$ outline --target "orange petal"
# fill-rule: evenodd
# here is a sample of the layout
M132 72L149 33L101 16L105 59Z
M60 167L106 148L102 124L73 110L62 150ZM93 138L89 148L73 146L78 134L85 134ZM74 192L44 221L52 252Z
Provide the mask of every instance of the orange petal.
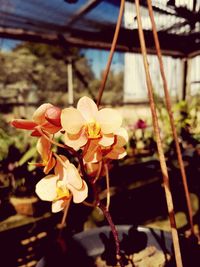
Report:
M42 137L41 136L38 140L36 147L38 152L41 156L43 161L48 161L50 152L51 144L46 138Z
M96 112L97 114L98 110L97 106L93 100L86 96L83 97L78 101L77 108L79 110L86 121L90 121L94 120L95 116L96 118Z
M41 136L40 132L37 131L39 130L34 130L31 134L31 136L36 137L40 137Z
M33 130L35 126L36 128L37 124L37 123L34 122L29 120L21 119L15 119L11 121L11 125L17 128L22 129Z
M120 128L115 132L117 140L116 145L116 146L121 147L127 144L129 139L128 133L126 129L121 127L122 128Z
M36 185L36 191L35 191L38 196L41 200L48 201L53 201L56 197L57 196L56 189L56 185L58 178L57 176L53 175L48 175L39 181Z
M60 179L63 179L64 175L65 177L65 173L66 169L64 168L67 168L69 164L69 160L67 159L68 158L62 155L59 155L59 156L63 162L63 164L58 160L57 161L55 168L55 175L58 175ZM64 166L62 165L64 164Z
M63 110L62 109L61 118L61 124L63 128L67 133L72 134L78 134L83 126L85 122L84 118L78 110L74 108L67 108Z
M127 154L126 150L122 147L120 148L113 148L113 150L109 152L106 156L106 158L115 159L120 159L124 158Z
M121 114L117 111L110 108L104 108L97 113L97 117L96 118L99 124L100 124L101 130L104 134L108 134L113 133L120 127L122 123L122 119Z
M93 163L95 162L99 162L102 158L101 148L100 147L98 143L98 140L94 140L96 141L90 141L90 142L89 146L84 149L83 153L83 157L84 161L88 163L89 162Z
M42 124L41 123L41 127L44 128L42 129L51 134L57 133L60 129L61 130L62 127L60 127L56 126L51 123L47 121L45 122Z
M73 135L66 133L64 135L64 143L69 146L76 150L78 150L88 142L87 137L83 134L79 134Z
M51 171L49 170L52 170L55 165L56 161L52 156L52 152L51 155L45 167L44 168L44 173L47 174Z
M34 122L36 122L38 124L42 124L46 121L45 117L45 113L49 107L50 108L54 106L53 105L49 103L45 103L40 106L38 108L34 113L32 117Z
M68 186L68 187L71 192L73 196L73 202L76 203L80 203L82 202L87 198L88 194L88 187L85 181L82 180L82 188L79 190L75 189L73 186L69 185Z

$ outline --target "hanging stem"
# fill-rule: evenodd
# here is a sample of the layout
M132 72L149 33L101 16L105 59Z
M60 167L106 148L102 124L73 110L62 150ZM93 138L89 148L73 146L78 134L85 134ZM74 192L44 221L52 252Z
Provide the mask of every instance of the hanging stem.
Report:
M169 217L171 228L173 242L177 267L181 267L183 266L182 261L179 242L177 229L176 224L173 204L172 197L169 184L169 178L165 159L159 130L158 120L153 95L153 88L149 70L148 62L147 57L146 46L144 37L144 33L142 27L142 23L141 19L140 10L139 0L135 0L137 19L139 36L141 48L143 59L144 66L146 78L146 82L148 91L148 94L150 105L155 136L156 138L158 152L163 179L164 186L166 198Z
M104 167L105 167L106 177L106 184L107 196L106 200L107 199L106 207L107 211L109 210L110 202L110 186L109 177L109 173L107 164L105 164Z
M71 196L69 200L66 204L66 206L65 206L63 215L62 220L59 226L60 229L63 229L65 227L66 221L67 216L70 204L72 198Z
M124 265L121 258L120 245L119 245L120 243L118 233L114 223L113 222L111 217L110 214L107 209L103 204L99 202L98 207L99 205L99 207L102 211L108 222L110 226L111 230L112 231L116 246L116 257L118 261L119 262L121 267L124 267Z
M172 107L169 92L168 86L164 70L164 67L162 57L159 40L157 32L156 27L151 1L152 0L147 0L148 9L150 18L151 21L153 34L156 50L159 63L161 76L163 81L163 86L165 95L166 103L167 108L170 120L170 123L176 148L177 155L181 173L184 188L187 206L188 210L189 222L191 230L191 233L194 234L193 215L191 203L188 186L187 181L186 174L184 166L180 147L178 139L178 137L175 125L172 111Z
M103 79L102 79L100 87L98 92L97 105L99 107L101 100L103 92L105 88L105 86L107 79L111 64L113 56L115 50L118 37L121 23L123 15L124 8L125 2L125 0L121 0L120 9L118 18L117 22L113 39L112 43L108 60L106 68L103 74Z

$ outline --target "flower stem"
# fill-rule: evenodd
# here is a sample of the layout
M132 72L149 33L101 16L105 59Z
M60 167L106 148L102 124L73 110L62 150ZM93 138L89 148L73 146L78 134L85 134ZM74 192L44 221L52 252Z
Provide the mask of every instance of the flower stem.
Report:
M111 230L112 231L115 242L116 248L116 256L117 260L119 263L121 267L124 267L124 265L122 261L120 247L120 243L118 233L116 227L113 222L110 214L106 207L100 202L99 201L98 206L102 211L108 222L110 226Z
M165 92L166 105L168 112L172 131L175 143L177 155L178 160L184 188L186 200L188 211L189 222L191 230L191 233L194 234L193 215L191 202L188 187L186 174L184 166L180 147L179 143L176 129L174 121L171 103L168 86L164 70L163 62L162 57L159 40L154 17L153 12L151 1L152 0L147 0L148 9L151 22L155 45L158 59L160 67L160 71L163 82L164 94Z
M153 89L152 82L149 70L148 62L147 57L146 47L142 25L142 22L140 12L140 7L139 0L135 0L136 12L137 16L138 30L140 42L141 49L142 53L145 72L146 77L146 81L151 112L152 114L152 119L155 137L156 137L157 146L161 169L163 177L163 181L165 192L169 217L171 228L173 242L177 267L181 267L183 266L182 261L179 241L175 218L174 208L173 204L172 195L170 189L169 182L169 178L166 163L161 140L159 127L156 109L154 100L153 95Z
M110 187L109 174L108 167L106 163L104 166L106 174L106 181L107 195L107 201L106 206L107 212L109 210L110 202Z
M103 78L99 89L97 101L97 106L99 107L105 86L109 72L113 56L115 50L118 37L121 23L123 15L124 8L125 2L125 0L121 0L120 9L117 22L116 25L115 31L112 43L108 60L106 68L103 74Z

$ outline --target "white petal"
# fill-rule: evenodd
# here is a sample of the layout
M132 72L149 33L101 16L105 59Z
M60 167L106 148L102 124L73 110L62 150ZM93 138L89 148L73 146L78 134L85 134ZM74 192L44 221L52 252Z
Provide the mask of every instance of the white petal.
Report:
M38 124L42 124L46 121L45 117L45 113L47 109L53 107L53 105L49 103L45 103L43 104L37 108L37 109L34 113L32 117L33 121L37 123Z
M82 186L81 190L77 190L73 187L69 185L68 187L71 192L73 196L73 202L76 203L80 203L82 202L87 198L88 194L88 187L85 181L82 180Z
M117 111L113 109L109 108L105 108L101 110L97 113L96 121L100 124L101 130L104 134L108 134L113 133L120 128L120 127L122 123L122 119L121 114Z
M70 163L67 168L66 170L65 168L65 173L63 178L63 182L66 184L67 188L69 184L75 188L75 189L80 190L82 187L82 178L81 178L79 173L77 169L74 165Z
M66 200L65 201L62 199L55 201L52 202L52 212L54 213L59 212L64 209Z
M85 122L85 120L81 114L77 109L73 108L65 108L67 109L63 109L61 113L61 124L63 128L67 133L74 134L78 134L83 126Z
M117 134L117 139L116 146L122 147L123 146L127 144L129 139L128 133L126 129L121 127L121 128L118 129L115 133L116 136Z
M56 197L57 193L56 192L56 185L58 178L58 176L52 175L48 175L39 181L36 185L36 189L35 191L38 196L41 200L48 201L53 201Z
M78 135L70 135L67 133L65 133L64 136L64 143L68 146L72 147L74 150L78 150L87 143L87 139L86 135L82 134Z
M98 110L97 106L93 100L86 96L83 97L78 101L77 108L79 110L86 121L91 121L95 119L93 118L95 118L98 111Z
M105 147L111 146L114 142L114 135L112 134L108 135L103 135L99 142L99 145L101 145Z

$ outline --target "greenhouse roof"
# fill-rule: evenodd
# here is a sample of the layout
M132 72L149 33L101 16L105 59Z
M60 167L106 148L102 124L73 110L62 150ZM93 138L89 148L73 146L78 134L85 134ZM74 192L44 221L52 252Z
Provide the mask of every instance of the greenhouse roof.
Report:
M76 46L103 49L109 49L111 44L119 11L120 0L0 0L0 37L49 43L52 44L62 44L70 46ZM190 55L199 53L200 49L200 0L152 0L156 24L163 53L183 57ZM140 51L135 10L133 1L127 1L125 7L125 12L123 22L120 31L117 47L118 51L124 51L136 52ZM154 44L146 2L141 0L141 11L147 46L150 52L154 53Z

